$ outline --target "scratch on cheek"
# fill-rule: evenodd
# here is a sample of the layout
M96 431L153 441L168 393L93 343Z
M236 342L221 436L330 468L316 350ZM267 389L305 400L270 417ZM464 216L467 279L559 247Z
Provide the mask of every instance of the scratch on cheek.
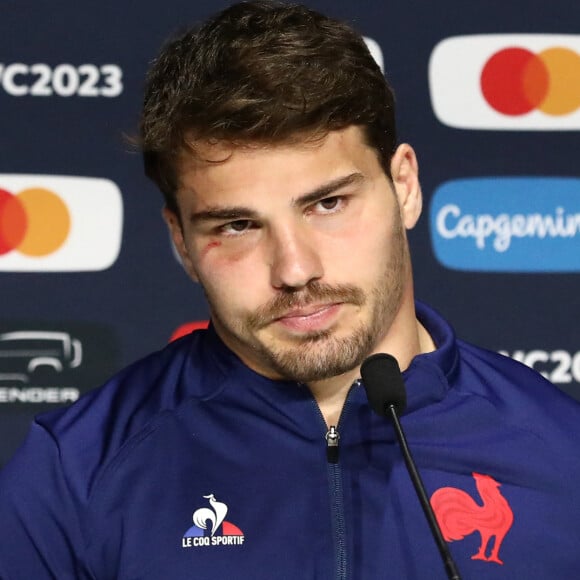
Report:
M221 242L219 241L213 241L209 243L203 248L203 249L201 253L201 257L203 260L208 253L208 252L214 248L221 246Z

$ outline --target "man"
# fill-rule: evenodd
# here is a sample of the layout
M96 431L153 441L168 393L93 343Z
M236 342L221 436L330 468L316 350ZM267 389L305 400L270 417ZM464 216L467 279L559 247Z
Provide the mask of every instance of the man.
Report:
M508 359L456 340L449 325L428 307L414 303L410 260L405 231L415 225L422 207L414 149L396 142L392 93L360 37L347 26L301 7L254 2L232 6L197 30L190 31L166 46L149 73L142 123L142 141L146 170L165 195L165 218L188 273L204 287L213 320L208 331L197 331L125 370L69 409L38 417L27 442L0 478L0 514L5 540L0 546L0 577L8 579L325 579L444 578L444 569L406 471L390 423L372 413L359 380L359 366L371 353L391 352L404 370L408 403L403 422L444 536L465 579L575 578L580 565L579 406L532 371Z

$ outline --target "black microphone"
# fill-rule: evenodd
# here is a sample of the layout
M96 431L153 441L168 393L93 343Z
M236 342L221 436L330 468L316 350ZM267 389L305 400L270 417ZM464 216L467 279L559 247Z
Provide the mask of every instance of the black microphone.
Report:
M406 389L397 360L389 354L379 353L369 357L363 362L360 370L362 379L370 406L378 415L389 418L393 421L396 433L409 474L443 561L444 566L449 580L461 580L459 572L444 539L427 495L425 488L411 454L398 416L404 412L406 405Z

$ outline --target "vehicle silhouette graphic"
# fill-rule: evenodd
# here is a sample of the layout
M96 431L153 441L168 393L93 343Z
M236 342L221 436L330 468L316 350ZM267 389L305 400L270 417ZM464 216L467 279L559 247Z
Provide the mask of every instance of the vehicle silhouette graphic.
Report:
M0 381L15 381L26 383L30 380L30 376L39 368L47 368L60 373L67 369L74 369L82 363L82 345L80 341L72 337L67 332L51 331L15 331L0 334Z

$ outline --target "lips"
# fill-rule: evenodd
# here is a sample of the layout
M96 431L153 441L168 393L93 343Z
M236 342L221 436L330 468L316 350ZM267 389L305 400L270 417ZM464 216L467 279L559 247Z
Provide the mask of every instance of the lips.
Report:
M283 316L276 318L275 322L280 324L288 329L300 332L318 330L318 331L327 329L334 321L342 303L332 303L328 304L310 305L306 307L293 309L286 312Z

